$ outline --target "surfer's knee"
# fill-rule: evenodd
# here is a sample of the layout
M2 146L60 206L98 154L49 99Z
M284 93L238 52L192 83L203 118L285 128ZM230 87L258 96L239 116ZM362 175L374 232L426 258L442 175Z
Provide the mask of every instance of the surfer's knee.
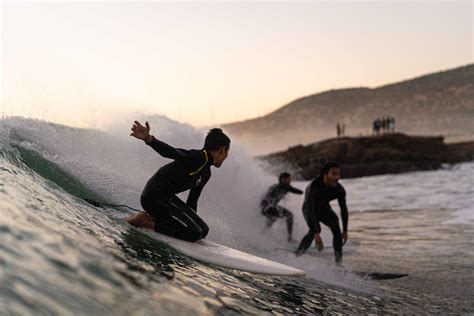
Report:
M186 240L192 242L198 241L198 240L202 238L203 231L200 227L196 225L197 226L190 227L188 231L186 233Z
M190 241L194 242L206 237L208 235L209 231L209 228L206 223L202 223L198 226L196 225L189 230L187 236L188 234L189 241Z
M202 233L201 238L205 238L208 234L209 232L209 228L207 224L206 223L202 223L201 227L202 231Z

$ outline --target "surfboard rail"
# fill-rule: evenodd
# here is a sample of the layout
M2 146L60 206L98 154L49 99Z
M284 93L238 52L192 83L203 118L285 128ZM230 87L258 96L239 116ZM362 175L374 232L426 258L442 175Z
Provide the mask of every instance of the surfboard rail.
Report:
M144 229L140 229L153 238L165 243L180 253L199 261L209 264L213 264L222 267L260 274L284 276L296 276L301 277L307 275L304 271L291 266L260 257L229 247L217 243L206 239L202 239L194 243L177 239L172 237L161 234Z

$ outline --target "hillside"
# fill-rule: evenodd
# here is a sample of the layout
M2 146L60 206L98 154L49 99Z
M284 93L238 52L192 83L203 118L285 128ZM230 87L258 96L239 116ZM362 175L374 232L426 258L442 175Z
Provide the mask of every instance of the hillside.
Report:
M347 136L370 135L373 119L388 115L395 117L397 131L405 133L423 135L443 135L448 140L474 139L474 64L463 67L427 75L413 79L376 88L353 88L327 91L298 99L263 117L246 121L222 125L228 132L253 154L261 154L284 149L290 146L309 143L335 136L337 123L345 123Z

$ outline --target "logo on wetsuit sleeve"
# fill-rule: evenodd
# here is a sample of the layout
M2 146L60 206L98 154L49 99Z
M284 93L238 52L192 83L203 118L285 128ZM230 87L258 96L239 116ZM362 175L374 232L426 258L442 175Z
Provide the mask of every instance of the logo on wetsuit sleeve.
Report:
M171 217L177 221L182 225L185 227L188 227L188 225L182 221L182 220L177 217L173 215Z

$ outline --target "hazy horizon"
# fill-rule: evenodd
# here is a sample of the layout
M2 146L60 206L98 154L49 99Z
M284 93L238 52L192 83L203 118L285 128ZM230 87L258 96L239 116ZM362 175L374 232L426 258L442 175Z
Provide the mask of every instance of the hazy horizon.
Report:
M1 114L36 118L78 127L100 127L101 122L130 112L165 115L171 119L197 126L217 125L254 118L267 114L298 98L332 89L355 87L376 87L462 66L473 63L473 1L445 2L358 2L239 3L219 2L180 3L166 2L119 3L103 2L47 2L21 3L5 2L0 3L1 31Z

